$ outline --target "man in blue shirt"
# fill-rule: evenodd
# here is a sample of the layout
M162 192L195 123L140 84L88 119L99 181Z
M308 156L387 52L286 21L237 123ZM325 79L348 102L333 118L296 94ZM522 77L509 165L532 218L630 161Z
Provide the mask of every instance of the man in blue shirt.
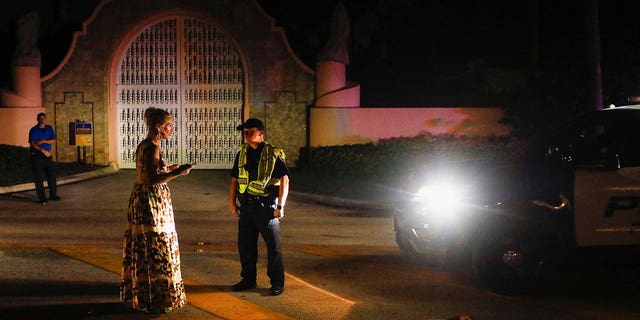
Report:
M47 201L44 188L43 179L46 178L48 184L50 197L51 200L61 200L57 193L57 189L55 169L52 159L52 146L56 141L56 136L52 127L46 124L46 113L39 113L37 116L37 124L29 130L29 140L31 155L31 161L34 180L39 203L46 205Z

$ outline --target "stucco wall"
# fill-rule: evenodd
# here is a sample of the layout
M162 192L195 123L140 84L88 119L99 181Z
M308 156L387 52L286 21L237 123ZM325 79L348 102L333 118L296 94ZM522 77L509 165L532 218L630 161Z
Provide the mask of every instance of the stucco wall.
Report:
M314 86L314 72L297 59L287 43L282 29L274 27L274 21L252 0L184 0L174 1L138 0L108 0L101 3L84 25L84 30L76 35L67 57L55 71L43 77L43 105L55 124L60 137L64 137L68 119L78 119L94 122L94 146L88 148L87 152L98 165L116 161L116 136L115 99L112 91L115 85L114 68L123 45L141 29L153 21L168 16L188 16L206 20L225 31L228 37L237 45L242 57L246 75L246 104L244 108L245 117L258 117L266 123L268 141L285 149L293 162L298 158L299 149L306 144L307 123L306 119L307 107L313 102ZM57 162L74 162L77 155L76 147L68 145L68 139L58 139Z
M292 165L298 159L302 147L364 143L386 138L417 135L425 132L473 135L509 135L509 128L499 123L503 112L498 108L362 108L355 102L329 108L313 107L316 82L313 70L301 63L289 46L283 30L274 26L274 21L252 0L105 0L96 9L91 17L84 23L82 31L76 33L66 57L54 71L42 78L43 106L58 134L55 157L58 162L74 162L77 158L77 147L69 145L69 121L81 120L93 122L94 145L87 148L87 161L104 165L117 160L117 125L115 92L117 65L126 46L133 37L147 26L161 19L180 16L192 17L206 21L224 32L226 37L235 44L241 57L245 72L244 91L244 118L255 117L263 120L266 126L267 141L285 149ZM360 87L355 83L346 89L352 90ZM19 132L19 142L23 141L25 133ZM348 82L340 78L342 85ZM331 89L337 83L330 82Z
M310 111L310 147L368 143L394 137L410 137L425 133L437 134L448 134L472 136L505 136L510 134L511 128L498 122L503 116L502 110L497 108L337 108L333 107L327 108L314 107Z
M2 129L0 137L0 144L12 145L25 147L29 147L28 139L29 131L37 122L37 114L41 112L45 112L45 109L40 107L24 108L18 108L0 107L0 126Z
M12 76L13 84L12 88L0 88L0 128L2 128L2 134L0 134L0 144L4 144L28 147L28 135L29 131L37 122L37 114L46 110L42 107L42 101L40 81L40 66L18 66L14 65L12 68Z

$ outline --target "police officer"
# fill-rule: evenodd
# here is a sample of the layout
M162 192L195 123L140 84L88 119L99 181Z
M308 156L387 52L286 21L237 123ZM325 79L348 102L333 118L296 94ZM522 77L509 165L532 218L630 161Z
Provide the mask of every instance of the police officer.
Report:
M259 119L249 118L242 124L238 126L236 130L242 130L244 141L236 155L231 173L230 192L230 212L238 218L238 248L242 270L241 275L242 279L231 287L233 291L242 291L255 288L257 273L256 266L258 254L258 235L262 236L266 245L268 261L267 268L267 274L270 279L270 294L276 296L281 294L284 289L284 269L282 253L280 248L279 225L280 221L284 216L284 210L289 188L289 172L285 162L285 155L282 149L276 148L265 141L264 134L264 125Z
M39 202L46 206L47 200L45 194L45 190L43 182L44 177L47 181L51 200L61 200L57 193L57 184L54 164L52 160L52 145L56 143L56 135L53 128L46 123L47 118L45 113L39 113L37 116L37 124L30 129L28 141L30 145L31 159L31 163L35 187Z

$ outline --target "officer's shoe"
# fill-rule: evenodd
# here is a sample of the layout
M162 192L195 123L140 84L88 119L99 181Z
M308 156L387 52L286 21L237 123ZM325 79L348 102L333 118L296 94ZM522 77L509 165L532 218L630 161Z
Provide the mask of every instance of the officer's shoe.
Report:
M277 296L283 293L284 289L285 288L281 287L272 286L270 289L270 295L273 296Z
M50 199L56 201L60 200L61 199L60 197L56 195L52 195L51 197L50 195Z
M242 279L242 280L232 286L232 291L243 291L255 288L256 286L256 282L254 281L252 282L245 279Z

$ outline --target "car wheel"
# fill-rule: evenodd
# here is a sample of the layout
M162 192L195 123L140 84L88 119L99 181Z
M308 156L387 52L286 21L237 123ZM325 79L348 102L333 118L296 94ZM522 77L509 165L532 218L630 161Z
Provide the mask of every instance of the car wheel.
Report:
M428 255L416 251L415 247L412 242L411 235L406 232L402 232L401 230L396 230L396 242L401 250L409 257L411 261L418 264L435 265L435 262L430 259Z
M493 291L498 293L509 294L515 294L527 291L532 287L538 274L539 260L531 238L524 235L516 236L504 234L499 234L492 236L483 236L473 249L471 261L473 270L472 271L474 278Z
M397 230L395 236L396 234L396 242L400 249L408 255L413 258L415 258L419 256L418 252L415 250L410 241L409 237L406 233L401 230Z

